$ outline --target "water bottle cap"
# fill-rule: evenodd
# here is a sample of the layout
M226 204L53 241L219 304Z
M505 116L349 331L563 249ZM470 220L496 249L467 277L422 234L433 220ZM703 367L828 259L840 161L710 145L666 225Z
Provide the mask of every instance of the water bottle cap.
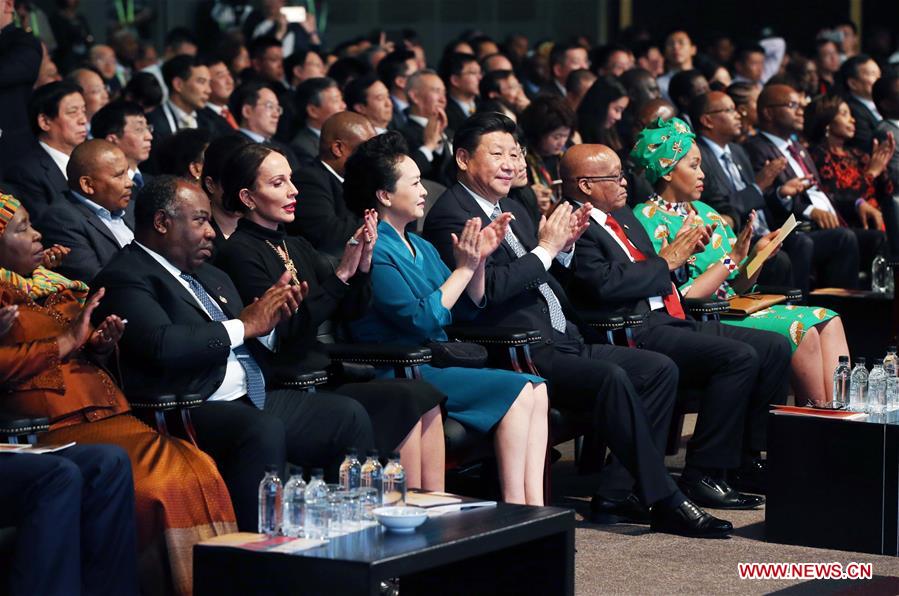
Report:
M379 454L377 449L368 449L367 452L367 457L375 458L379 458L378 457Z
M843 355L839 356L839 362L842 363L848 363L849 361L849 356L847 355Z
M265 466L265 468L266 473L268 473L277 474L279 467L277 464L269 464Z
M289 476L303 476L303 467L291 464L288 468Z
M897 346L895 345L889 345L887 349L888 352L893 352L893 353L897 352Z
M875 366L879 366L883 364L883 359L881 358L875 358L874 360L874 364Z
M358 451L355 447L351 447L346 450L347 457L348 456L356 456L358 455Z
M322 477L323 475L323 469L321 468L312 468L310 472L312 478L313 477Z
M395 451L394 451L390 453L389 458L390 459L394 460L398 460L400 459L400 455L399 452Z
M862 365L866 364L866 358L864 357L859 357L857 358L856 359L856 363Z

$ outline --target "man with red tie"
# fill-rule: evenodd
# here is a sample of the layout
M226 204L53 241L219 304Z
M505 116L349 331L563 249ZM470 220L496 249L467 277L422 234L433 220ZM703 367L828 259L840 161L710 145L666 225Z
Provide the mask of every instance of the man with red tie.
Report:
M681 489L694 501L706 506L749 505L754 497L739 494L729 483L750 492L764 492L766 463L759 456L765 448L766 418L769 404L786 402L790 349L782 337L770 332L723 325L716 321L700 322L686 316L673 280L689 258L709 241L710 231L706 226L685 226L676 239L657 254L649 237L626 204L627 192L619 157L605 145L575 145L564 156L560 165L564 196L573 205L592 204L590 227L576 242L568 295L579 309L620 314L647 313L645 325L635 330L636 347L661 353L674 360L680 371L681 386L703 390L697 426L687 448L686 465L681 478ZM743 461L740 469L732 469L726 462Z

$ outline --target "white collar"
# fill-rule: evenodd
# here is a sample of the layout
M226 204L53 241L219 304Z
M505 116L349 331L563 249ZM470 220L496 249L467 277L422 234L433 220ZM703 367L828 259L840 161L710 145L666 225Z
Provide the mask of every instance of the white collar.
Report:
M861 103L874 115L879 119L883 119L880 114L876 107L876 105L873 100L863 98L857 95L853 94L853 97Z
M394 103L401 112L407 108L411 105L407 102L391 94L391 98Z
M786 152L791 142L791 139L784 139L778 136L772 134L765 131L760 131L760 133L770 140L781 152Z
M699 136L711 150L717 159L720 161L722 157L722 155L726 154L730 155L732 153L726 143L723 147L717 144L716 142L705 136Z
M67 165L71 157L61 151L50 146L43 141L39 141L39 145L46 151L61 171L64 178L68 179L67 176Z
M197 115L196 110L190 113L186 113L177 106L169 99L166 103L171 111L173 116L176 120L176 125L180 124L186 118L192 118L196 119Z
M563 97L567 95L567 91L566 87L557 80L554 77L553 82L562 95Z
M210 101L205 105L217 114L220 115L225 106L221 106L214 103Z
M125 213L124 209L113 212L78 192L69 190L73 195L93 212L103 219L122 219Z
M457 104L463 111L467 115L474 113L475 107L475 102L474 100L466 102L451 96L448 97Z
M310 126L307 126L308 129L313 132L316 137L320 138L321 136L321 129L317 129Z
M141 173L139 169L140 168L137 168L133 169L129 168L127 174L128 172L128 178L133 179L136 174L140 174Z
M375 126L375 130L377 135L383 134L387 132L388 130L387 128L383 128Z
M249 137L254 141L258 143L262 143L266 142L265 137L253 131L251 131L242 127L238 130L244 134Z
M492 219L492 215L498 202L494 203L485 198L482 197L469 188L464 184L460 182L460 184L474 199L487 216L488 218Z
M408 115L408 119L418 124L423 127L427 126L428 119L426 117L415 115L410 112Z
M176 267L164 257L136 240L133 240L134 244L140 247L145 251L167 271L180 282L182 271Z
M342 185L344 182L344 178L340 175L327 163L323 161L321 161L322 165L334 176L339 180Z

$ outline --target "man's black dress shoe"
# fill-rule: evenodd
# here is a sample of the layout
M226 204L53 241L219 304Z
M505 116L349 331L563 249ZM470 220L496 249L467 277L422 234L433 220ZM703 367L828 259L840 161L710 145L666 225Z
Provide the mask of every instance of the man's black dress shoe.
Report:
M652 507L650 528L654 531L698 538L724 538L730 535L733 529L732 524L725 520L718 519L704 511L688 499L679 506L673 509L660 506Z
M754 509L766 502L764 497L744 494L735 490L723 480L716 480L708 475L698 480L692 481L681 479L679 483L681 489L686 496L700 506L721 509Z
M760 458L755 458L745 463L738 469L729 474L729 483L739 491L757 494L766 494L767 490L767 480L768 476L767 467L767 461Z
M650 511L643 505L636 495L632 493L622 500L609 499L597 494L592 498L590 506L590 521L599 524L632 523L637 524L650 524Z

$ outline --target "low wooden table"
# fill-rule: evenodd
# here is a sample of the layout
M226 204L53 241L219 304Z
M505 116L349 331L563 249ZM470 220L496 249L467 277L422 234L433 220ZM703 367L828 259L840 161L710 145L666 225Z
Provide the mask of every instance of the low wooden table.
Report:
M293 554L259 552L233 547L197 545L194 549L194 591L197 596L237 594L379 594L381 580L399 577L401 594L526 593L535 594L574 594L574 512L566 509L500 504L496 506L447 514L430 519L412 534L391 533L378 526L332 539L327 545Z
M768 451L768 490L766 508L766 538L773 542L869 553L899 556L899 411L862 420L833 420L810 417L769 414Z

